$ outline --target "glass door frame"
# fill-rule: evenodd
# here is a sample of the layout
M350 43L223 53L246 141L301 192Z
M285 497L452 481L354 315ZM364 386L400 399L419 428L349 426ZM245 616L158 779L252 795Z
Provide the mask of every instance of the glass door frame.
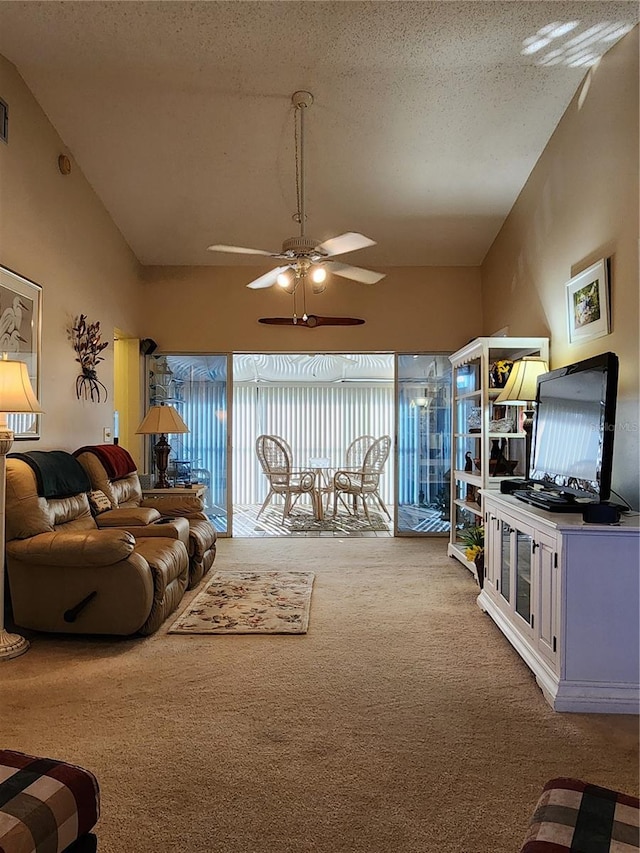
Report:
M400 387L401 383L400 358L407 357L443 358L448 361L451 351L428 351L394 352L394 446L394 496L393 519L393 537L450 538L450 528L442 531L414 530L399 527L400 489L400 454L401 448L399 439L400 417ZM452 522L451 518L452 508L450 504L450 488L445 487L445 499L449 504L449 528ZM450 427L447 431L446 439L450 442ZM452 392L450 388L449 397L449 408L451 405ZM451 459L449 459L449 470L452 466ZM424 384L424 380L420 379L418 384Z
M232 529L233 524L232 501L233 473L231 464L232 452L232 420L233 416L232 405L232 378L233 354L225 352L206 352L174 351L168 352L157 350L152 354L144 356L144 376L142 382L142 386L144 394L144 408L146 412L151 404L151 398L149 377L153 360L161 356L170 357L209 357L224 358L226 365L226 384L225 393L226 415L226 444L224 456L226 468L226 491L225 495L226 531L217 531L217 535L221 538L229 538L233 536ZM150 468L155 437L146 435L142 437L144 446L143 455L145 469Z

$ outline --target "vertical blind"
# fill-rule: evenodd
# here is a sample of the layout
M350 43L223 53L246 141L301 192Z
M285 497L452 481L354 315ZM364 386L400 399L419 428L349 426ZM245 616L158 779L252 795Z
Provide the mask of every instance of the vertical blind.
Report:
M205 482L209 488L208 499L214 504L226 507L226 438L227 432L226 383L206 381L190 381L183 384L180 404L180 413L183 419L189 426L190 432L182 435L173 435L170 442L172 447L171 460L181 459L189 460L192 474L201 482Z
M346 449L355 438L364 434L393 436L394 406L393 383L382 385L302 385L272 386L238 385L233 390L233 504L261 503L267 492L267 483L255 453L256 437L262 434L275 434L283 437L291 444L295 467L307 467L311 457L327 457L334 468L345 464ZM391 453L381 480L381 494L385 503L393 504L393 457Z

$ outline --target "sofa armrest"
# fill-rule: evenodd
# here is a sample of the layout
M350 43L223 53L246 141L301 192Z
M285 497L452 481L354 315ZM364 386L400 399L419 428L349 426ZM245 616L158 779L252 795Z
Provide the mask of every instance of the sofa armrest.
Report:
M135 526L118 528L122 530L127 530L138 540L144 538L156 537L180 540L187 546L189 542L189 521L183 517L163 517L153 523L143 527Z
M208 518L204 512L204 501L202 497L197 497L194 495L185 494L184 497L180 495L157 498L144 498L140 507L152 508L157 509L162 516L180 517L200 519Z
M103 512L96 516L96 523L99 528L123 528L144 527L148 525L153 524L159 520L161 516L159 511L150 507L137 507L121 507Z
M92 530L80 532L64 532L44 533L22 540L13 540L7 543L6 549L9 556L22 562L52 566L69 566L84 567L107 566L127 559L134 551L136 540L132 534L123 530Z

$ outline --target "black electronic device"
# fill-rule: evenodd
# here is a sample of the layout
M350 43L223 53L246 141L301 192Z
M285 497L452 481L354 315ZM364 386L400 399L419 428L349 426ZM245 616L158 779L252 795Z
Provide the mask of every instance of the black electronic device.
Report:
M583 521L586 523L617 524L620 519L620 510L618 506L605 503L589 504L583 508Z
M521 490L530 487L532 484L531 480L519 478L511 478L507 479L500 480L500 492L503 494L511 494L517 490Z
M551 492L547 490L531 488L515 490L512 494L517 498L534 506L554 512L582 512L588 504L577 500L571 495L561 493Z
M551 371L538 378L529 478L537 488L533 497L537 505L553 511L582 511L587 503L601 504L610 496L618 371L618 358L614 353L608 352ZM513 494L532 504L531 490L525 488L526 495ZM565 505L559 510L563 500Z

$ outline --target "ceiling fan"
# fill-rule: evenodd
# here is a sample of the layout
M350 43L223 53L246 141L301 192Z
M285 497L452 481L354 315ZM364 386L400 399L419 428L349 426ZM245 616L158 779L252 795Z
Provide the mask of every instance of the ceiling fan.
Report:
M306 281L310 279L314 294L322 292L327 271L364 284L374 284L383 278L385 274L328 259L336 256L375 245L375 241L357 232L348 232L319 243L305 234L306 211L305 200L305 182L304 117L305 111L313 102L313 96L308 91L297 91L292 96L292 102L295 108L295 150L297 211L293 218L300 226L300 235L284 240L280 252L271 252L259 249L217 244L208 247L209 251L266 256L286 262L249 283L247 287L253 289L268 288L277 283L294 296L293 325L297 322L295 298L300 284L304 303ZM282 320L287 318L265 318L262 322L269 319ZM305 308L302 318L307 317ZM344 318L321 318L325 320Z
M364 324L365 320L359 318L343 317L320 316L312 314L305 314L301 317L280 317L260 318L258 322L271 325L295 325L312 328L319 326L336 326L357 325Z

